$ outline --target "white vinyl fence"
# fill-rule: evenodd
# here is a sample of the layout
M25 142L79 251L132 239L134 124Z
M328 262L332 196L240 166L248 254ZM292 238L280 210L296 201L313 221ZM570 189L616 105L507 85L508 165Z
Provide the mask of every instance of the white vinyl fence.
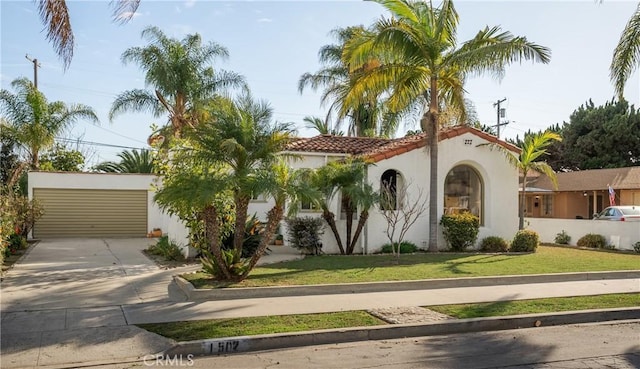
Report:
M576 245L577 241L583 236L590 233L603 235L607 241L617 249L626 250L633 250L633 244L640 241L640 222L626 222L584 219L559 219L537 218L525 218L525 224L526 228L536 231L540 236L541 242L554 242L556 235L564 230L571 238L570 245Z

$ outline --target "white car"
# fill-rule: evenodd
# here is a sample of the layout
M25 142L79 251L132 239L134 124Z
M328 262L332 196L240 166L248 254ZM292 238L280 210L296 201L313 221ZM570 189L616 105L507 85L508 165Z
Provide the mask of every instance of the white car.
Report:
M611 206L606 208L598 214L594 214L594 219L600 220L623 221L640 221L640 205L633 205L629 206Z

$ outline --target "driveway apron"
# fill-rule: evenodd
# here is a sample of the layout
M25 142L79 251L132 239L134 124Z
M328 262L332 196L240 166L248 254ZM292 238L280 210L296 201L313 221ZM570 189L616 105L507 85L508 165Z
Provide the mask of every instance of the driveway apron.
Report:
M171 346L174 342L128 324L121 305L154 302L170 302L168 287L173 274L180 273L177 269L162 270L140 252L156 241L148 239L59 239L41 241L18 263L7 274L1 284L0 303L2 314L0 323L1 333L0 348L2 355L1 368L37 366L100 360L110 360L140 357L147 354L161 351Z

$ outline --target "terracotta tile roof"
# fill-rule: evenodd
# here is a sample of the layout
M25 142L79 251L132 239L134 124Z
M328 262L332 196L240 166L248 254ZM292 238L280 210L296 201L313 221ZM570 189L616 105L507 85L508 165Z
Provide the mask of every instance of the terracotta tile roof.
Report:
M367 157L375 162L393 157L412 150L426 146L427 142L425 132L417 135L394 139L355 137L334 136L328 135L321 135L309 138L302 138L290 143L287 147L287 151L298 152L319 152L324 153L347 154ZM491 135L471 127L463 126L456 127L440 132L439 136L439 140L447 139L456 137L465 133L471 133L493 143L496 143L514 152L519 153L520 149L515 146L500 140Z
M561 172L556 174L558 181L558 187L557 191L581 191L606 190L609 183L615 190L620 189L640 189L640 166L632 167L605 169L588 170L569 172ZM540 188L556 190L547 176L541 175L538 179L531 182L530 185Z

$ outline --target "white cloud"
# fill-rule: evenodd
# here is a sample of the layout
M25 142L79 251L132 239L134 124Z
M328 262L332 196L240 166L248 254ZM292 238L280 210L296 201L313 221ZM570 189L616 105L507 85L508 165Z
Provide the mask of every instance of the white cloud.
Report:
M259 18L257 21L257 22L262 23L269 23L273 22L273 19L269 18Z
M185 8L190 8L194 6L197 0L185 0L185 5L184 3Z
M142 15L141 13L137 12L133 12L128 11L126 12L120 13L116 19L118 21L122 20L123 21L128 20L132 20Z

